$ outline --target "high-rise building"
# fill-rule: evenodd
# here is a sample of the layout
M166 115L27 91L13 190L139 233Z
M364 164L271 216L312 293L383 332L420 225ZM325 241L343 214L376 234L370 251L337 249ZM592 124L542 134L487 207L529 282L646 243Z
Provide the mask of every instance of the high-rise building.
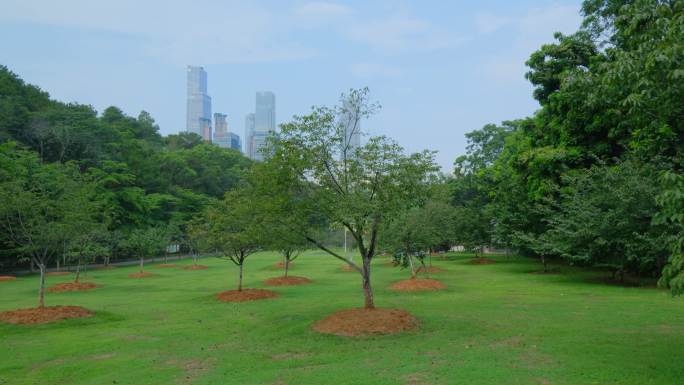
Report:
M207 92L207 74L202 67L192 66L187 66L187 104L186 127L186 131L195 133L201 136L207 141L211 141L211 99ZM207 121L208 123L208 132L207 129Z
M235 149L241 151L241 144L240 137L236 134L229 131L229 127L226 119L227 115L220 113L214 113L214 143L218 144L221 148L230 148Z
M255 131L275 131L275 95L271 92L265 91L263 92L257 92L256 95L255 122Z
M274 93L267 91L256 93L256 101L254 118L253 129L251 134L249 147L250 151L249 157L255 160L263 160L262 148L265 146L267 137L275 132L276 125L275 120L275 113L276 103Z
M255 113L248 113L245 118L245 139L244 154L248 157L252 159L254 158L253 147L253 140L255 129Z

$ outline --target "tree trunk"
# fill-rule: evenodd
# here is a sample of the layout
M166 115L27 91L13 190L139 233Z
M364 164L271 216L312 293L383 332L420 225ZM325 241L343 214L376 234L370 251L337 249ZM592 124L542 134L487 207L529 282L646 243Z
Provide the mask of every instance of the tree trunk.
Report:
M60 259L58 258L56 258L56 265L57 271L61 271L60 268Z
M80 268L81 266L80 259L77 264L76 274L75 277L74 282L77 283L79 282L80 274Z
M45 285L45 272L46 268L43 262L39 263L40 274L40 278L39 299L39 306L40 308L44 308Z
M284 259L286 260L284 261L285 267L285 273L284 275L286 279L288 277L289 265L290 261L289 256L286 255Z
M541 256L541 261L543 265L543 272L546 273L547 271L547 262L543 253Z
M165 264L168 263L168 253L165 249L164 256L164 262Z
M139 271L142 275L144 268L144 257L140 257L139 266Z
M239 276L238 291L242 291L243 273L243 265L242 262L239 266Z
M109 258L108 256L104 258L104 266L107 267L109 266L110 256Z
M367 309L375 309L373 295L370 278L370 262L371 262L370 258L363 257L363 267L362 271L363 283L363 287L365 299L364 307Z
M428 259L429 257L429 267L432 268L432 252L429 252Z
M408 258L411 272L411 279L415 279L416 277L416 270L414 265L413 258L408 252L406 256Z

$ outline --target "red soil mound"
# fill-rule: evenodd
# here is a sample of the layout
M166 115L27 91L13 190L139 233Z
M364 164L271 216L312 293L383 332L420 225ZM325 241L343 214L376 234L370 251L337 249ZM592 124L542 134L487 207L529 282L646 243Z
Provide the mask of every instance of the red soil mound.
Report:
M278 293L269 290L259 289L243 289L242 291L232 290L219 293L216 295L217 299L223 302L241 302L257 300L277 297Z
M467 263L474 265L479 265L492 264L497 263L493 260L488 258L473 258Z
M4 312L0 313L0 321L15 324L36 324L52 322L70 318L91 317L94 313L84 308L77 306L53 306L51 307L22 309Z
M157 268L174 268L179 267L175 264L159 264L154 266Z
M184 267L185 270L203 270L208 268L207 266L201 265L192 265Z
M435 273L439 273L444 271L443 269L435 267L430 267L424 268L422 267L418 269L417 272L422 273L420 272Z
M358 308L339 311L332 314L326 318L313 324L312 328L317 332L342 336L359 336L385 334L392 334L413 329L418 325L418 321L410 314L404 310L394 309L373 309Z
M88 290L97 288L102 286L92 283L82 283L70 282L68 283L64 283L58 284L53 286L48 289L49 292L58 292L79 291Z
M308 284L313 282L307 278L303 277L291 276L286 277L279 277L268 279L264 281L265 284L271 286L280 286L297 285Z
M144 273L139 273L129 274L128 277L131 278L145 278L155 276L155 274L147 272L142 272Z
M63 272L57 271L59 272L50 272L46 273L46 276L62 276L69 275L72 273L68 272Z
M16 280L16 277L12 276L0 276L0 282L5 281L11 281Z
M390 289L397 291L415 291L438 290L444 289L448 286L437 280L431 279L411 279L407 280L400 281L392 285Z

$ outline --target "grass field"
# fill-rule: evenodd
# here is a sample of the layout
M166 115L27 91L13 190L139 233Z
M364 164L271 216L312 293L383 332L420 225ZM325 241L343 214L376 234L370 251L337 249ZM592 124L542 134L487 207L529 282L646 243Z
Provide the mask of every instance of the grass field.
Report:
M359 274L340 271L340 262L316 251L298 258L290 274L312 278L312 285L272 288L281 294L279 298L234 304L217 302L214 293L235 288L236 268L228 262L212 259L202 260L210 269L195 271L147 268L159 276L140 280L126 277L135 267L91 272L86 280L105 286L88 292L47 294L47 305L81 305L97 312L93 317L36 326L0 325L0 384L137 384L611 384L660 385L684 383L684 299L672 299L666 292L650 288L628 288L599 284L593 278L596 273L574 271L567 268L559 275L529 274L540 267L532 260L500 257L493 265L469 265L465 255L434 263L447 271L433 275L448 285L448 290L418 294L396 293L387 289L391 283L408 277L407 272L385 265L386 259L378 259L373 272L376 306L406 309L422 321L418 330L391 336L349 338L317 334L310 329L312 323L337 310L363 305ZM0 282L0 311L36 306L37 277L26 277L10 282ZM250 257L245 266L246 287L263 288L262 280L282 274L271 266L280 259L274 254L264 253ZM68 281L70 277L48 277L48 285Z

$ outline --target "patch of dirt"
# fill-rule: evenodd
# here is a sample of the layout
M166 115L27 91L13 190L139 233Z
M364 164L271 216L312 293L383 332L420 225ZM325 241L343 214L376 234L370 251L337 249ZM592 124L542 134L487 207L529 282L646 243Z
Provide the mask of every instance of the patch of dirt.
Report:
M431 279L421 279L417 278L415 279L411 279L400 281L394 284L390 287L392 290L399 291L422 291L437 290L446 289L447 287L445 284L437 280Z
M100 266L95 269L98 270L109 270L114 269L117 267L113 265L109 265L107 266Z
M415 329L418 324L417 319L407 312L403 310L395 309L374 309L356 308L336 312L324 319L313 324L312 329L320 333L331 334L342 336L362 336L392 334Z
M185 270L203 270L208 268L207 266L203 265L192 265L182 268Z
M0 282L5 281L12 281L16 280L16 277L14 276L0 276Z
M443 269L436 267L428 267L426 268L422 267L417 270L418 273L426 272L429 273L439 273L444 271Z
M50 292L59 292L80 291L89 290L101 287L102 286L92 283L78 282L80 283L72 282L64 283L55 285L47 289Z
M30 308L1 312L0 315L0 321L15 324L39 324L53 322L72 318L91 317L94 313L80 306L52 306L41 308Z
M72 273L70 272L65 272L59 271L57 272L48 272L47 271L46 276L64 276L69 275Z
M174 264L158 264L154 266L157 268L175 268L179 266L175 264Z
M485 257L480 257L478 258L474 258L468 261L468 264L475 265L480 265L493 264L497 262L493 260Z
M511 347L517 348L524 345L524 339L520 336L514 336L512 337L495 341L489 345L493 348L499 348L504 347L502 348Z
M183 374L182 378L178 378L182 384L193 384L198 377L200 377L210 370L215 364L215 358L203 359L205 360L195 359L184 360L172 359L166 362L167 365L171 365L179 368L183 370Z
M340 269L344 272L356 272L356 270L348 264L344 263L346 264L342 265Z
M313 283L310 279L303 277L291 276L286 277L281 277L271 278L264 281L264 284L271 286L280 286L299 285Z
M155 276L155 274L147 272L142 272L144 273L137 273L129 274L128 277L131 278L146 278L150 277Z
M243 289L242 291L234 290L227 291L219 293L216 296L219 301L226 302L241 302L258 300L263 299L274 298L278 296L278 293L269 290L259 289Z

